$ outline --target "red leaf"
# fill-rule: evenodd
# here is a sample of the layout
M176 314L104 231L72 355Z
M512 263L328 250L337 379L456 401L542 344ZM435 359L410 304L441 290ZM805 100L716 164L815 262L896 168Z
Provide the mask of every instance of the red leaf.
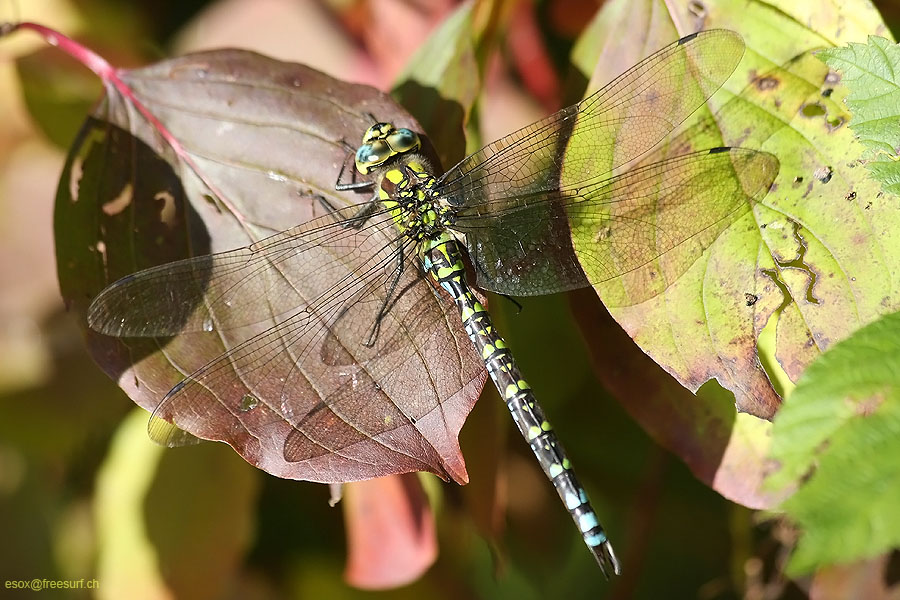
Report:
M417 123L386 95L370 87L344 83L309 68L235 50L198 53L134 70L117 70L71 40L36 25L30 25L101 75L108 93L72 147L58 192L56 211L57 256L62 293L76 311L84 313L91 299L108 283L138 270L183 258L245 246L332 208L370 200L371 194L336 193L334 186L357 141L376 118L419 130ZM284 328L278 334L286 349L265 365L288 371L251 374L236 354L219 362L227 374L166 405L160 416L190 432L165 440L177 445L195 437L228 442L250 463L278 476L324 482L348 481L424 469L462 483L468 480L456 437L487 376L456 315L408 268L374 347L365 347L357 331L372 325L383 290L376 279L361 279L364 296L339 296L348 302L325 305L345 320L321 336L311 327L300 371L289 360L290 344ZM141 407L153 411L170 388L229 349L261 339L256 335L280 322L270 311L274 303L287 301L250 277L237 283L246 293L236 299L260 318L250 320L227 309L214 315L217 328L181 332L175 325L123 340L88 332L89 348L97 361ZM375 267L356 230L338 225L331 214L316 222L338 237L304 244L319 261L319 271L308 271L296 257L288 280L299 302L278 308L295 312L341 281L340 268L358 276ZM186 315L205 309L200 299L178 294L173 278L163 277L120 304L110 303L109 320L144 319L151 329L167 314ZM234 409L248 393L260 397L259 410ZM326 394L352 384L339 405L331 405ZM369 245L377 248L389 234L370 228ZM344 261L327 258L335 248L346 254ZM204 258L192 265L214 265L217 259ZM220 330L220 322L242 321Z
M433 516L419 479L414 473L399 476L375 479L345 485L343 501L349 551L345 575L347 583L363 589L386 589L405 585L419 578L434 562L437 556L437 544Z

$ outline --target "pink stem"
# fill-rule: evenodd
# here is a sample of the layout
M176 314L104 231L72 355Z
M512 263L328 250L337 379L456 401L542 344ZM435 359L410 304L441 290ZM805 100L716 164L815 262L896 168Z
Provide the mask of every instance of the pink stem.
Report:
M202 172L178 140L135 95L131 89L119 76L120 70L112 66L103 58L91 50L69 37L43 25L31 22L0 23L0 38L20 29L32 30L45 39L47 43L60 49L84 65L97 75L103 82L112 86L125 98L131 102L137 110L160 134L163 139L172 149L179 158L184 161L213 194L223 203L248 232L253 237L243 216Z

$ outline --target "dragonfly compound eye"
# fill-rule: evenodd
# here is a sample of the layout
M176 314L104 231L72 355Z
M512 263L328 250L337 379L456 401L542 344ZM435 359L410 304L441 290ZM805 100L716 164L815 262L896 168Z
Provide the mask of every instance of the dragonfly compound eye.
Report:
M397 154L418 150L421 144L418 135L414 132L406 128L401 128L394 131L387 136L386 141L390 146L392 151Z
M369 143L362 145L357 151L355 159L357 170L362 174L367 174L374 168L379 166L389 159L393 154L389 145L383 140L376 140Z

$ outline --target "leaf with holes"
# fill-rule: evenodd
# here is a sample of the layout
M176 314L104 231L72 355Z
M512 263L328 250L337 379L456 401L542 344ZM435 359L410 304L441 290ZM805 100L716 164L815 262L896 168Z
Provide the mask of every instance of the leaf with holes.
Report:
M393 268L384 230L347 228L327 213L349 202L333 188L350 152L347 140L359 139L376 113L401 125L414 124L393 102L372 88L341 83L302 66L282 63L247 52L225 51L186 56L141 69L117 72L121 87L107 86L107 95L85 127L71 153L60 185L56 215L61 286L67 299L79 312L106 283L139 269L256 242L285 227L322 215L293 232L308 231L310 251L291 263L290 274L260 267L257 279L220 283L241 288L233 308L208 315L202 328L180 317L194 313L199 297L172 297L173 271L117 309L147 323L141 339L120 340L88 332L90 345L99 362L140 405L152 411L172 385L318 297L331 299L316 310L330 310L339 322L327 335L310 327L295 349L307 360L296 368L262 353L265 368L251 371L258 354L221 362L220 387L181 403L169 403L163 416L195 436L229 442L250 462L278 476L327 482L346 481L423 469L464 482L466 475L456 436L481 387L485 375L459 324L444 314L447 307L407 268L390 315L404 315L382 321L375 346L367 348L365 333L376 325L379 298L384 298ZM284 329L266 348L297 342ZM135 106L145 106L159 122L154 124L136 112ZM255 411L241 405L250 396L259 402ZM350 194L353 200L368 200L368 195ZM361 292L374 292L358 303Z
M900 246L892 232L900 228L900 214L860 165L864 149L847 126L850 116L841 104L848 92L837 76L812 55L825 41L836 44L887 31L876 12L862 3L849 4L829 15L805 13L812 6L784 3L782 12L730 0L667 3L668 11L652 10L653 2L608 2L575 49L575 60L587 77L594 68L592 87L597 87L656 48L697 29L723 28L739 31L747 45L742 61L720 91L678 131L640 162L644 164L714 146L738 146L770 152L780 161L780 171L768 195L752 197L711 238L699 241L690 265L681 260L671 270L663 259L651 283L664 292L649 299L628 292L643 289L626 280L596 287L613 316L633 340L662 368L649 379L614 377L621 354L609 351L607 337L590 337L600 376L613 386L626 409L664 445L682 457L697 474L725 496L753 507L771 506L778 496L762 488L770 426L750 415L770 420L780 405L779 391L762 366L757 343L763 331L771 322L775 340L770 372L784 371L788 385L825 349L881 315L900 307ZM596 62L606 34L622 30L649 31L649 38L631 38L610 48L609 60ZM749 415L736 415L711 387L713 379L734 395L737 409ZM701 389L697 399L686 398L670 388L669 374L692 392Z

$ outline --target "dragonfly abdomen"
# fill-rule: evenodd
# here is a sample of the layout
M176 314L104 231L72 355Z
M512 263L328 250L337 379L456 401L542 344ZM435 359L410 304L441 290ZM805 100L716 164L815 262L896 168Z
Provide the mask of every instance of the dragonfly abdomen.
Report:
M446 232L432 240L426 240L421 244L420 253L425 269L432 278L453 297L468 336L483 360L490 376L504 400L518 428L527 441L546 475L552 482L564 504L578 527L586 544L605 573L610 569L615 573L619 572L618 562L585 492L574 472L563 448L527 382L523 378L505 341L496 331L489 314L468 286L460 247L457 241Z

